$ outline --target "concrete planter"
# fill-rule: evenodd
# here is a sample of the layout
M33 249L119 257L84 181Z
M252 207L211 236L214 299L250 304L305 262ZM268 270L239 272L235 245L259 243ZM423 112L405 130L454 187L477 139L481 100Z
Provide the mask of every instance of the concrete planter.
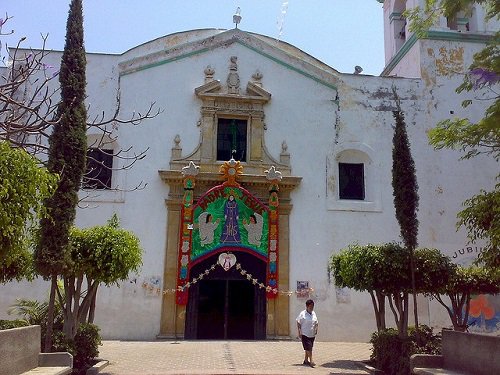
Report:
M97 362L91 367L86 371L86 375L94 375L100 373L103 369L109 365L109 361L107 360L97 359Z

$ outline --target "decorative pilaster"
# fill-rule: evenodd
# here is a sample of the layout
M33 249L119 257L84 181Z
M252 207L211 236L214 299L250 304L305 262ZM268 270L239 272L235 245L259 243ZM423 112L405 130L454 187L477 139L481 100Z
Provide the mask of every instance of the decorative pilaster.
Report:
M279 250L278 238L279 240L279 215L278 211L279 205L279 199L278 195L279 187L279 183L282 178L281 172L277 171L273 165L270 169L265 171L267 180L270 182L269 189L269 209L270 213L269 220L269 249L268 258L267 281L268 288L266 289L268 298L276 298L278 289L278 280Z
M193 213L194 191L196 177L199 172L199 167L197 166L191 161L187 167L182 168L184 193L181 212L181 221L182 225L181 230L181 240L179 245L177 285L176 298L176 303L179 305L187 305L188 291L186 285L189 279L189 266L192 240L191 239L193 227Z

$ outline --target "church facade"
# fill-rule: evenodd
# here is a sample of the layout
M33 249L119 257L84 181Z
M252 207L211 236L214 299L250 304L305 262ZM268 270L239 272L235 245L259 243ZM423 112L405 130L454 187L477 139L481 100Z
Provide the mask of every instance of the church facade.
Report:
M258 339L295 337L295 318L308 297L314 299L321 324L318 340L332 341L367 341L376 327L369 294L337 288L327 270L329 256L355 242L363 244L399 241L399 227L395 217L391 185L393 118L397 99L404 113L419 184L419 246L437 248L459 262L469 262L480 250L480 244L469 245L464 231L455 231L456 217L463 201L482 190L492 188L499 164L484 157L459 162L460 153L447 150L436 151L428 144L427 133L438 121L454 116L469 117L473 122L484 115L485 104L475 102L465 110L460 103L468 96L454 93L471 61L473 53L481 50L497 25L484 23L480 7L468 20L440 20L424 40L410 34L401 14L405 6L415 5L417 1L385 1L386 68L380 77L341 73L286 42L240 30L203 29L177 33L153 40L119 55L87 54L88 104L92 115L114 112L117 92L124 119L154 102L161 114L136 126L113 124L112 137L104 139L100 133L88 132L89 143L113 152L125 150L121 157L108 158L96 151L95 157L114 168L97 186L81 189L82 207L78 212L76 225L83 227L103 224L116 212L122 226L138 235L144 250L142 271L117 287L100 287L95 318L104 338L129 339L177 338L200 339ZM48 286L40 280L31 283L11 283L0 287L0 318L17 297L44 299ZM418 306L422 322L435 327L449 326L445 312L422 297ZM126 157L145 150L147 155L129 170ZM47 62L56 66L62 53L50 52Z

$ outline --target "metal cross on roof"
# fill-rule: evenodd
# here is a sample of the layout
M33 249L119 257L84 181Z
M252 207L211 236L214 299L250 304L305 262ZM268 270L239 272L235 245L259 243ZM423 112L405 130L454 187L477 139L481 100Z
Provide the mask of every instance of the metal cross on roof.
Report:
M241 14L240 16L241 11L240 7L237 7L235 14L233 16L233 23L235 24L235 28L238 28L238 24L240 23L242 16L241 18Z

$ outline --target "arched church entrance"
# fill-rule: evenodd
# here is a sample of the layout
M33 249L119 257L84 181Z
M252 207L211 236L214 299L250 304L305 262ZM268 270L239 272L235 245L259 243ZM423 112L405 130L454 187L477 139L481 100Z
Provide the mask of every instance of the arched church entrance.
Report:
M186 313L185 339L220 339L261 340L266 338L266 294L265 289L260 288L241 274L241 270L233 266L227 272L222 266L217 266L209 275L190 288ZM242 269L243 269L259 280L265 280L266 274L266 261L252 254L231 249ZM219 253L206 258L192 267L193 274L200 274L216 263Z
M288 299L280 290L289 288L289 275L288 260L289 247L288 234L290 205L290 191L300 182L299 177L284 176L272 166L262 174L262 162L257 166L250 163L245 166L252 172L243 176L243 165L238 161L232 159L219 166L219 173L210 172L212 166L206 164L199 167L191 161L181 171L160 171L162 178L169 183L171 189L167 203L168 207L167 240L164 279L165 289L172 293L164 293L159 337L180 337L188 339L265 339L269 337L283 337L289 335L289 308ZM209 172L199 172L204 166Z

